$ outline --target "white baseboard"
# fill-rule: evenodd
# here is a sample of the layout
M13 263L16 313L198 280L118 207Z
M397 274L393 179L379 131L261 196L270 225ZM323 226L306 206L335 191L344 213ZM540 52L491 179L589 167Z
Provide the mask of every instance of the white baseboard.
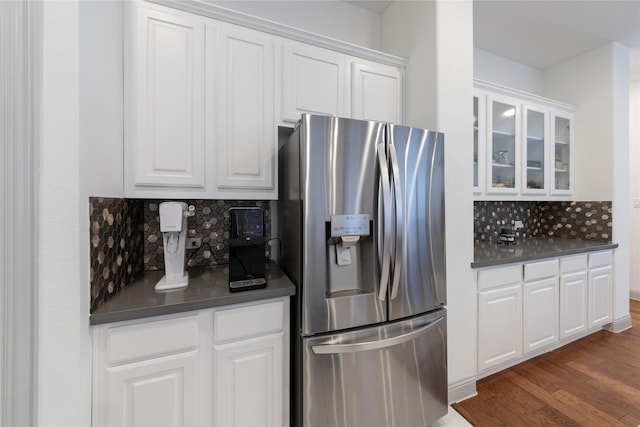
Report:
M455 403L469 398L477 395L476 386L476 377L474 376L469 378L468 378L449 385L448 390L448 394L449 404Z
M632 326L632 318L628 315L626 316L615 320L611 323L604 326L606 330L614 333L618 333L631 328Z
M637 300L639 300L640 302L640 291L636 290L631 290L629 291L630 295L630 299Z

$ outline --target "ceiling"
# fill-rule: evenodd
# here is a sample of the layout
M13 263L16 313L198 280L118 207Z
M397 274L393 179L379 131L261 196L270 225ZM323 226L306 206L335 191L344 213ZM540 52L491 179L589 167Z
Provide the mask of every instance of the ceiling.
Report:
M474 46L540 70L561 62L615 40L630 49L630 73L632 81L640 78L640 0L575 0L555 1L533 0L474 0ZM348 2L378 13L383 13L391 1L376 0L366 1L353 0Z

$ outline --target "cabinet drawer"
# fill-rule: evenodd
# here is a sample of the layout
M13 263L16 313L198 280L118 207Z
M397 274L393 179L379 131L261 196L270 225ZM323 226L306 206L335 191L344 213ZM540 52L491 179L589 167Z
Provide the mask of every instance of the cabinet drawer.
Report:
M589 260L588 264L590 269L599 267L608 266L612 265L612 251L607 251L603 252L597 252L589 254Z
M107 347L107 364L115 364L133 360L149 358L164 354L179 352L196 348L198 344L198 326L196 315L134 324L109 328L106 333Z
M283 330L285 321L284 316L284 301L273 302L225 310L221 310L214 313L214 342L216 343L275 333Z
M491 288L493 287L521 282L522 278L522 264L517 264L508 266L478 271L478 286L479 290Z
M545 278L550 277L557 276L559 272L559 259L551 259L553 260L540 261L542 262L528 263L524 264L524 281L531 281Z
M577 255L579 256L564 257L560 259L560 269L561 273L565 273L582 270L586 270L587 266L587 255Z

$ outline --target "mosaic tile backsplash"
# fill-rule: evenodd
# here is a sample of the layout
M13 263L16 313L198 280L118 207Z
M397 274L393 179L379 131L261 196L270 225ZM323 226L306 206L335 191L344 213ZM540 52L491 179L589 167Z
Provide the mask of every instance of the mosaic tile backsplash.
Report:
M159 230L158 207L162 200L144 200L91 197L89 201L90 217L90 256L91 308L92 312L132 281L135 276L145 270L164 270L162 236ZM474 239L478 241L495 241L501 228L512 225L515 220L523 220L523 228L517 231L517 238L544 236L611 242L612 214L611 202L531 202L479 201L474 203ZM265 229L269 235L271 227L271 215L268 201L182 200L196 208L194 217L188 218L188 237L203 237L200 249L187 250L187 267L194 267L228 263L229 255L229 207L259 207L265 210ZM269 245L265 249L265 258L269 259Z
M500 229L506 226L513 226L515 220L522 220L523 228L516 231L516 237L521 238L546 236L562 238L611 242L612 232L612 205L610 201L564 202L540 202L524 201L520 202L500 201L475 201L474 206L474 241L493 241L497 240Z
M268 201L235 201L213 200L181 200L190 205L195 205L195 216L187 218L187 237L202 237L202 246L197 249L187 249L186 254L186 267L201 267L219 264L229 264L229 208L234 207L261 207L265 213L265 229L268 240L270 237L271 221ZM158 211L161 200L146 200L144 204L144 270L164 270L164 255L162 235L160 231ZM269 256L269 246L266 244L265 253L266 260Z
M135 275L143 271L143 255L144 251L143 238L143 202L138 200L90 197L89 202L90 232L90 260L91 308L92 312L132 281Z
M137 274L149 270L164 270L164 257L162 237L159 227L158 209L162 200L144 200L90 197L89 202L90 217L91 307L92 312L132 281ZM186 251L187 268L229 263L229 207L261 207L265 213L265 228L268 240L270 238L271 218L268 201L180 200L195 207L195 215L187 219L187 237L202 237L202 244L200 248ZM265 249L265 260L270 256L269 245Z

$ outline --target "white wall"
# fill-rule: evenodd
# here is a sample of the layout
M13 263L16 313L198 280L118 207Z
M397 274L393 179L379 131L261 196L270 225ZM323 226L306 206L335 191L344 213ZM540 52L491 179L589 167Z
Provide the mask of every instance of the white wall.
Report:
M89 227L88 196L123 197L122 152L122 77L121 3L111 1L43 2L42 118L40 180L39 321L38 424L43 425L86 426L91 424L91 344L88 318L90 297L89 266Z
M630 266L629 254L630 246L630 225L631 205L629 197L630 192L629 87L629 60L628 49L616 43L610 43L543 71L543 85L545 94L553 93L554 97L577 106L574 155L575 183L574 199L579 200L611 200L613 212L613 242L619 245L615 252L614 275L614 297L613 308L614 322L629 317L628 305Z
M81 164L82 190L88 196L123 197L124 192L123 173L123 70L122 5L120 1L104 0L84 0L80 3L80 112Z
M542 94L542 73L538 70L482 49L474 48L473 50L474 78L487 81L518 90L538 95Z
M640 79L630 84L630 153L629 157L630 167L630 195L632 202L635 200L640 200ZM640 209L632 207L630 217L630 290L632 298L640 300Z
M548 69L543 72L543 84L544 96L566 102L577 107L575 130L574 169L575 177L574 200L612 200L613 193L613 146L614 126L612 113L613 109L613 82L614 74L612 45L608 44L571 59Z
M474 272L470 267L473 257L473 228L472 169L469 165L472 154L473 133L468 118L473 117L472 99L473 95L473 7L471 1L439 1L437 8L437 90L438 128L445 132L446 162L447 256L447 267L449 327L449 384L460 389L451 400L456 400L465 396L465 392L475 392L476 346L477 305ZM469 389L464 386L471 381L473 386Z
M380 14L340 1L305 0L307 1L212 1L212 3L234 10L290 26L369 48L379 50L381 41L380 32L381 19Z
M445 173L447 258L448 362L450 400L458 400L475 393L476 351L476 290L470 265L473 259L473 243L470 237L473 233L472 173L468 160L472 157L472 128L466 119L472 117L473 75L472 1L451 2L439 1L435 2L394 2L383 13L383 48L388 52L409 59L406 74L406 120L408 124L438 130L445 133Z
M387 52L409 60L405 72L405 123L414 126L432 129L437 129L437 104L436 100L437 88L436 64L434 60L436 56L436 2L394 2L384 11L382 28L383 48ZM405 31L409 27L412 31Z
M81 217L79 107L80 103L79 76L79 4L75 2L43 2L42 115L41 119L39 232L40 236L39 269L38 416L39 425L90 425L90 377L91 359L88 314L88 283L81 278L82 249L87 247L87 242L80 242L79 224L86 224L87 220Z

